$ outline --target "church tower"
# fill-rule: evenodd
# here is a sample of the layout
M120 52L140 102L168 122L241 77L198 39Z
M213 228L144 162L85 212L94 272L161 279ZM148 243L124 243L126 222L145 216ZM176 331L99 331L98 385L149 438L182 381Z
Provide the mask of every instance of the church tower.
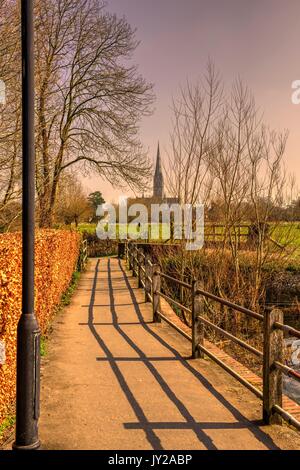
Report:
M162 170L161 160L160 151L160 147L158 143L157 157L156 161L156 165L154 177L153 192L153 197L163 199L164 197L164 182Z

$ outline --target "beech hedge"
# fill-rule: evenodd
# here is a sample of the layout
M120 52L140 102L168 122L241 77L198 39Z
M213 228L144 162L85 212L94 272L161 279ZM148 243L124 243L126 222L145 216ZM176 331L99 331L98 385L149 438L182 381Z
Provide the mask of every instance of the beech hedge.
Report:
M15 397L16 361L16 344L17 326L21 311L22 286L21 282L22 276L22 241L20 233L0 234L0 340L5 347L6 360L4 364L0 365L0 423L7 414ZM45 332L61 300L62 295L68 287L71 281L73 272L75 271L80 249L81 236L77 232L54 230L41 230L36 233L35 254L35 308L42 334Z

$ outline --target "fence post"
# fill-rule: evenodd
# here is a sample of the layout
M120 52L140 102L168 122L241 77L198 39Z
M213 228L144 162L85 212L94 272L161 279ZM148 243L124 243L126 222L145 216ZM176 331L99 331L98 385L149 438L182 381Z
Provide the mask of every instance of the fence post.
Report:
M136 269L137 265L136 254L137 249L136 245L133 245L132 252L132 259L133 273L133 277L136 277Z
M151 282L149 278L151 278L151 267L149 262L150 260L150 256L148 255L146 255L145 262L145 302L150 302L149 295L150 293L151 295Z
M119 241L118 244L118 257L119 259L124 258L125 252L125 243Z
M142 281L141 283L142 277L142 271L141 266L142 268L144 258L143 255L143 249L139 249L137 250L138 268L138 287L141 288L142 286Z
M134 255L135 251L135 246L136 245L132 244L131 253L131 262L132 270L132 274L134 277L135 263Z
M203 313L203 305L204 303L203 296L198 293L198 289L202 289L202 285L199 281L193 280L192 285L192 359L200 358L204 357L203 351L199 350L198 345L204 345L204 326L201 321L198 320L198 316Z
M128 269L131 270L132 270L132 249L131 244L132 243L128 242L128 249L127 247L128 253Z
M275 367L275 361L282 362L283 360L283 332L273 326L275 322L279 322L283 323L283 312L278 309L266 309L264 316L264 331L263 366L263 421L267 424L280 424L282 420L279 414L274 411L274 405L282 406L282 372Z
M156 264L152 266L152 285L153 293L152 291L153 299L153 322L156 323L160 323L161 319L157 312L160 310L160 305L161 303L159 294L156 292L160 291L161 287L161 282L160 269L159 265Z
M128 240L125 240L125 256L126 264L127 268L129 266L129 262L128 249Z

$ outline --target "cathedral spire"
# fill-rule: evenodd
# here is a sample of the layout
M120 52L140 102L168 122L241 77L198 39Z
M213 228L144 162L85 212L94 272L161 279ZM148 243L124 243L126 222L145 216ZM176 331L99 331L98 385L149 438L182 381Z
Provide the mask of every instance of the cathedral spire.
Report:
M159 141L158 143L157 153L156 166L156 173L162 173L161 164L160 147Z
M164 195L164 182L162 168L160 150L160 146L158 142L157 156L156 161L156 165L154 179L153 192L153 196L158 198L163 199Z

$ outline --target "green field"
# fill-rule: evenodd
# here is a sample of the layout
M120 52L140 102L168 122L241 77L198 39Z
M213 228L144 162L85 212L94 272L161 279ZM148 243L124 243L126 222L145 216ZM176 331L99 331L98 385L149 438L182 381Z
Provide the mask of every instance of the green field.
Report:
M270 237L281 245L286 246L300 247L300 222L292 223L271 224L270 233ZM205 234L208 239L211 240L215 237L216 240L220 240L224 232L224 228L219 224L214 226L210 224L205 226ZM163 224L155 224L156 236L160 229L160 235L159 239L166 240L170 238L169 233L168 226ZM80 224L78 228L81 232L87 232L91 234L96 234L96 224L90 224L86 223L84 224ZM126 224L116 224L116 235L117 239L123 237L126 233ZM127 228L129 238L134 238L137 234L137 229L128 223ZM245 241L248 233L248 228L244 225L240 227L241 241ZM149 239L152 239L150 232L150 228L147 223L144 227L145 232L150 234ZM159 238L155 236L154 239Z
M116 239L124 238L128 237L133 239L138 238L139 229L129 224L127 226L124 224L116 224ZM166 224L153 224L154 234L152 230L153 238L155 240L166 240L170 238L169 230L169 226ZM86 232L91 234L95 234L97 225L95 224L80 224L78 228L81 233ZM145 224L140 230L145 233L145 236L140 238L148 239L146 234L148 234L150 239L152 239L150 225Z
M296 246L300 248L300 222L295 222L297 223L284 223L274 227L272 231L271 235L275 240L284 245L288 244L289 245Z

